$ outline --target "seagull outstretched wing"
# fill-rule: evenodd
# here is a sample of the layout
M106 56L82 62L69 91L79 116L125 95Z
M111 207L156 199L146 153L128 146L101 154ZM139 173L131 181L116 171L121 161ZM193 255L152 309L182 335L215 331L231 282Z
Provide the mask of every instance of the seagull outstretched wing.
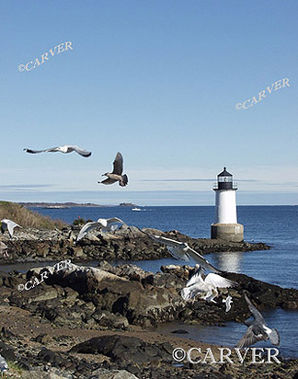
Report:
M70 146L68 147L73 149L73 151L74 151L80 155L84 157L88 157L91 156L92 153L86 150L79 147L80 146L74 145L76 146Z
M187 244L188 248L187 253L192 259L203 267L210 270L211 271L219 273L223 271L219 270L212 265L211 263L195 250L190 247Z
M255 320L263 324L265 324L265 321L262 315L257 309L251 302L245 292L244 295L246 301L248 305L248 307L253 316L254 316Z
M187 247L183 242L176 241L169 238L157 235L153 235L148 233L146 233L148 236L156 242L160 243L165 244L168 250L175 259L180 260L189 261L189 257L186 251Z
M56 150L60 147L54 147L52 148L39 150L35 150L27 148L22 149L25 151L25 152L33 154L45 152L56 152L60 150Z
M189 287L193 285L193 284L202 283L204 282L201 274L201 270L199 267L199 269L195 271L195 272L190 278L187 282L186 285L186 287Z
M58 146L44 149L38 150L29 149L27 148L23 149L24 151L28 153L35 154L45 152L53 152L70 153L74 151L80 155L84 157L89 157L92 153L84 149L83 149L76 145L65 145L63 146Z
M78 235L76 242L77 242L86 236L88 232L89 232L94 229L98 227L99 229L101 226L101 224L97 222L88 222L82 227Z
M97 183L101 183L106 185L115 183L116 182L118 181L110 178L108 178L104 180L100 182L100 181Z
M277 330L275 329L271 329L271 332L268 333L268 335L270 342L274 345L279 345L280 343L280 336Z
M118 152L113 163L113 170L112 174L121 175L123 171L123 159L122 154Z
M223 277L217 274L211 273L207 275L204 282L207 284L211 284L213 287L218 288L226 288L233 287L238 285L237 283Z
M266 339L263 334L261 334L255 335L253 331L253 325L249 326L246 332L242 338L241 338L236 347L241 348L247 347L252 345L259 341Z
M6 227L11 238L12 236L13 238L14 229L15 227L19 227L22 228L21 226L14 222L8 219L3 219L2 218L1 223L3 223Z
M112 218L107 219L107 224L108 226L112 224L117 223L125 224L126 223L122 220L116 217Z

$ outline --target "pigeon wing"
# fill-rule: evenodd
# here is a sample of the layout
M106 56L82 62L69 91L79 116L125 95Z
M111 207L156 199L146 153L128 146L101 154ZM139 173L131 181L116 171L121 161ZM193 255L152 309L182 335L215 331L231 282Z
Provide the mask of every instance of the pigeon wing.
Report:
M217 288L227 288L232 287L237 285L237 283L222 277L223 276L221 276L217 274L211 273L207 275L204 282L207 284L211 284L213 286Z
M249 326L246 332L239 342L238 343L236 347L241 348L247 347L252 345L259 341L264 340L264 336L262 334L258 335L255 335L253 332L253 325L252 325L250 326Z
M111 173L118 175L122 175L123 169L123 159L122 154L118 152L113 163L113 172Z

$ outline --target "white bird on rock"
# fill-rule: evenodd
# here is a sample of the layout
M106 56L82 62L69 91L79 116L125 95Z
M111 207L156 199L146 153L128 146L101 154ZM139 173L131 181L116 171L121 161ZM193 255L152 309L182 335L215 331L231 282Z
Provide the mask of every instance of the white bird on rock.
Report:
M189 246L186 242L182 242L178 241L165 237L157 235L153 235L148 233L146 233L150 238L159 243L165 244L167 248L171 254L175 259L180 260L189 261L191 257L195 262L196 262L203 267L211 271L220 273L221 271L216 268L211 264L200 254Z
M118 181L120 186L125 187L128 183L128 178L126 174L122 175L123 169L123 159L122 154L118 152L113 163L113 169L112 173L106 173L101 176L107 176L107 179L97 183L101 183L107 185L115 183Z
M77 242L83 238L92 230L97 228L101 230L103 232L108 232L115 231L119 225L124 225L125 223L120 219L116 217L114 218L104 219L100 218L95 222L89 222L84 225L81 229L78 235L76 242Z
M280 341L280 337L278 331L275 329L268 328L263 317L259 311L253 305L245 293L244 294L245 299L248 305L248 307L254 318L253 322L244 322L248 327L246 332L237 345L238 348L242 348L250 346L254 344L259 341L264 341L269 339L273 345L279 345Z
M80 155L84 157L88 157L91 156L92 153L84 149L83 149L76 145L64 145L62 146L61 146L50 148L39 150L34 150L26 148L24 149L22 149L28 153L29 153L33 154L45 152L60 152L65 154L70 153L74 151Z
M2 219L1 222L1 232L4 233L7 229L11 239L13 237L14 229L15 227L19 227L21 228L23 227L19 225L12 221L8 219Z
M218 288L227 288L239 285L238 284L219 275L214 273L209 273L208 275L204 275L202 267L200 265L196 265L197 270L195 272L186 284L186 287L181 290L181 295L184 300L188 300L193 299L196 295L201 294L201 298L207 301L216 303L214 298L218 296Z

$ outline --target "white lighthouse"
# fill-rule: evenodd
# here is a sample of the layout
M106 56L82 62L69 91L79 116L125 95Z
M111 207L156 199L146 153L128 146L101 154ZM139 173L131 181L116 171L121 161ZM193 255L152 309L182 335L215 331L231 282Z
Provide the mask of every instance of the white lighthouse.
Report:
M237 187L233 182L233 176L227 171L225 166L224 169L217 177L217 182L213 188L215 192L216 196L216 222L211 225L211 238L215 239L220 238L228 241L239 242L243 241L243 225L237 223L236 197L236 193Z

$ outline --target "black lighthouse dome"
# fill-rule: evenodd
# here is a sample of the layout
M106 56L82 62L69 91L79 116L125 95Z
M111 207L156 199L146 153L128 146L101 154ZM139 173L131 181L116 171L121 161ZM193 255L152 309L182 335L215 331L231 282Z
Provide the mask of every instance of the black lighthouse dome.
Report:
M216 189L221 190L235 190L238 189L234 186L233 185L233 177L226 169L226 167L224 167L223 171L219 174L217 176L217 184Z

